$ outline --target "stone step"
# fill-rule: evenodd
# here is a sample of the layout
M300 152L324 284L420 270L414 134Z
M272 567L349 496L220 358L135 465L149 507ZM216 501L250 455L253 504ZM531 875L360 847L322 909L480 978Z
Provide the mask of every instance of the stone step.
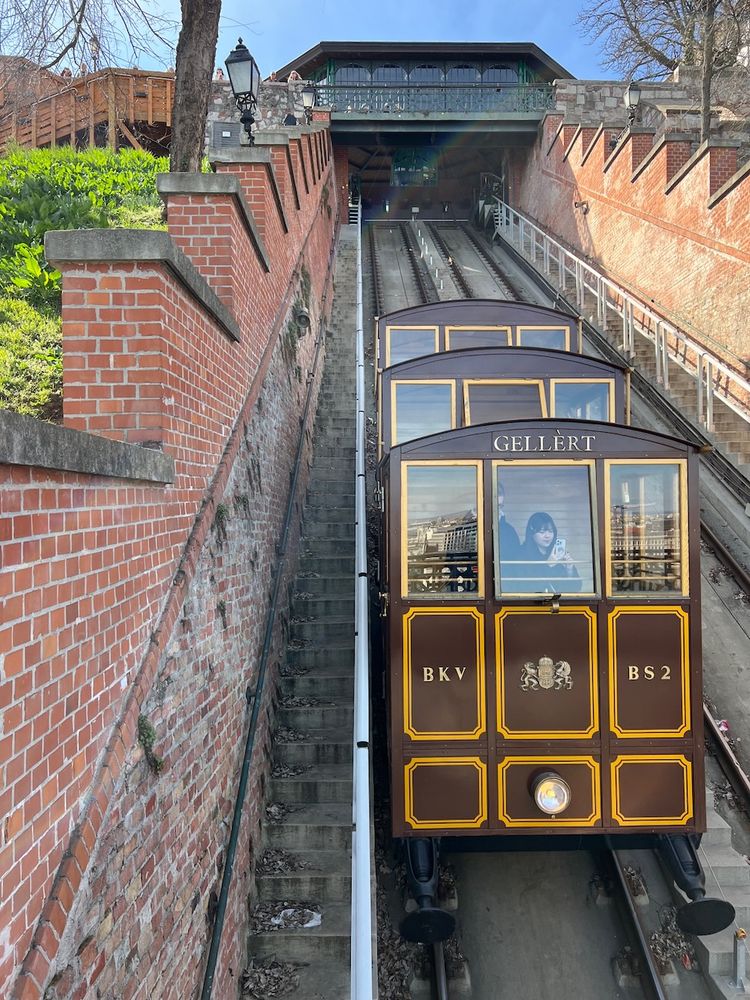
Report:
M701 856L705 861L705 867L713 871L715 877L721 886L736 886L741 887L750 886L750 867L741 856L728 847L708 844L701 848Z
M274 743L274 761L290 765L305 764L311 764L317 766L325 764L351 764L352 758L352 744L351 739L343 743L340 739L336 741L291 741L287 742L277 739Z
M707 806L707 829L702 838L701 843L701 847L725 848L731 846L731 826L713 809Z
M283 873L266 874L258 873L257 878L258 893L260 900L309 900L321 903L344 902L351 900L351 853L344 851L305 851L303 855L289 854L290 859L304 861L305 868Z
M295 600L299 599L304 601L308 599L300 594L313 594L318 599L331 597L339 595L347 599L353 592L354 584L353 577L349 574L342 574L333 576L312 578L308 577L301 577L294 583L297 591L294 596Z
M317 618L322 618L327 615L336 614L353 618L354 612L354 600L353 596L354 582L352 578L348 578L348 589L340 596L317 596L306 598L299 597L295 593L294 600L295 612L299 611L299 616L307 616Z
M312 670L308 673L280 678L280 689L284 697L317 698L321 699L325 697L335 700L347 701L353 697L353 669L346 673L325 673L321 670Z
M734 942L734 931L732 927L714 935L691 938L695 948L697 958L704 974L715 975L726 975L731 974Z
M265 821L265 839L267 845L290 850L320 849L335 850L351 847L352 806L350 801L346 803L319 803L303 804L277 822Z
M335 521L347 522L348 521L354 522L355 514L355 509L353 501L337 504L334 502L335 498L330 498L328 503L324 502L313 504L308 501L305 505L305 513L304 518L305 522L317 519L330 522Z
M354 657L354 636L352 628L352 635L348 640L337 643L327 643L324 649L310 641L306 643L290 643L287 648L287 661L293 667L303 667L313 670L320 667L342 672L346 669L353 669Z
M325 540L353 542L355 533L355 526L353 521L321 519L326 515L322 513L320 517L305 518L303 529L303 540L316 538Z
M350 925L351 907L349 902L322 904L316 911L322 913L321 925L313 928L283 929L259 933L249 938L249 954L259 956L273 955L281 962L308 962L316 960L324 961L332 958L348 960L350 953ZM314 996L307 988L304 995L312 1000ZM340 994L338 1000L344 1000L348 993ZM310 901L309 908L316 909L314 901ZM306 901L299 901L303 906Z
M353 704L335 705L325 705L290 707L280 707L278 714L279 724L300 731L307 732L313 735L320 731L330 731L336 734L340 740L351 734L353 715ZM321 684L321 689L314 697L324 700L325 690Z
M311 621L298 621L292 620L291 627L291 634L294 639L308 639L315 643L328 644L332 642L342 642L354 635L354 623L353 618L332 621L328 618Z
M344 542L339 546L333 546L330 539L310 538L303 541L300 565L301 573L308 572L329 573L333 575L339 575L345 572L353 573L355 552L353 542ZM331 555L332 549L336 549L336 555Z
M271 779L271 795L273 801L288 803L339 803L352 801L352 774L348 765L328 765L324 767L319 767L296 777ZM328 772L335 776L327 777Z

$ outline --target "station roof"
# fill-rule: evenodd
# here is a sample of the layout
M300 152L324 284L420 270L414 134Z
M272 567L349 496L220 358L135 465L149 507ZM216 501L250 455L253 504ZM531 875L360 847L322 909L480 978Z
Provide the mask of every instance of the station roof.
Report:
M549 81L558 78L574 78L569 72L532 42L374 42L352 41L322 41L276 71L278 79L283 80L295 69L303 79L331 59L385 59L397 61L410 58L466 59L524 57Z

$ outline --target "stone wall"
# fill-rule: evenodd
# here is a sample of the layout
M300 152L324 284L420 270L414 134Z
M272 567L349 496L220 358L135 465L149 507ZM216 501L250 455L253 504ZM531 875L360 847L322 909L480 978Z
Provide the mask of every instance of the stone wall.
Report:
M54 233L46 252L63 272L64 423L51 447L32 431L21 448L0 435L0 503L4 511L0 696L2 838L0 842L0 996L61 998L193 996L201 981L227 838L269 593L315 340L329 310L337 200L329 136L316 126L280 145L218 155L215 175L167 177L160 187L167 206L169 234ZM234 996L245 955L245 939L276 668L283 638L287 593L284 589L214 995ZM299 340L293 316L304 303L312 316L312 332ZM157 466L125 460L147 444ZM108 438L87 467L87 442L102 441ZM311 445L305 438L304 473Z
M274 82L261 82L260 88L255 127L260 130L285 128L294 123L289 121L289 115L294 117L298 125L305 124L304 106L301 93L306 81ZM239 123L239 113L234 102L230 84L226 81L213 80L209 107L206 136L207 148L214 142L214 123Z

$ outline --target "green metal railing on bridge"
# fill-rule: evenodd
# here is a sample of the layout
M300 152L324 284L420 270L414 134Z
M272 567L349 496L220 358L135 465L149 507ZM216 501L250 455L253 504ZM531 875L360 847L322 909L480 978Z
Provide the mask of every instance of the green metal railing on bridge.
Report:
M549 85L501 85L475 84L466 85L434 84L426 85L316 84L316 105L330 106L332 111L356 114L441 113L481 114L492 113L531 113L540 115L554 106L553 87Z

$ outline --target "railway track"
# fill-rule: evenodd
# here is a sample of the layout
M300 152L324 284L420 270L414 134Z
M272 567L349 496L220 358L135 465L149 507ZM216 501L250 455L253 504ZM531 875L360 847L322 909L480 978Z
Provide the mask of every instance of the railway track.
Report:
M611 884L615 887L620 902L618 906L638 972L636 994L649 998L665 998L677 995L687 998L709 997L708 987L701 978L694 975L688 992L673 993L665 987L650 946L652 929L642 923L625 870L628 863L613 852L607 865L612 874ZM476 297L476 286L479 282L474 276L480 269L465 268L456 263L469 248L480 265L484 281L491 277L496 289L495 295L524 299L498 261L481 246L480 238L461 225L437 224L427 225L423 227L449 267L452 278L465 297ZM734 791L737 801L743 804L750 816L750 783L739 761L717 726L707 705L704 710L707 736L714 747L713 752ZM704 524L701 529L704 540L714 550L717 558L745 593L750 595L750 577L725 544ZM396 306L381 295L379 313L435 300L425 298L425 292L415 274L414 261L406 257L411 271L410 283L411 289ZM433 951L433 996L445 1000L449 996L444 957L441 948L435 947ZM399 228L402 245L408 248L408 239L403 230L410 231L408 225L388 228ZM371 247L382 254L386 248L378 245L371 226ZM463 909L471 907L470 894L463 894ZM502 967L503 957L498 955L498 963ZM637 995L627 991L623 996ZM472 958L466 949L473 970ZM475 996L490 996L481 992ZM673 433L681 433L678 426ZM707 663L711 651L707 649ZM378 273L373 266L373 277Z

